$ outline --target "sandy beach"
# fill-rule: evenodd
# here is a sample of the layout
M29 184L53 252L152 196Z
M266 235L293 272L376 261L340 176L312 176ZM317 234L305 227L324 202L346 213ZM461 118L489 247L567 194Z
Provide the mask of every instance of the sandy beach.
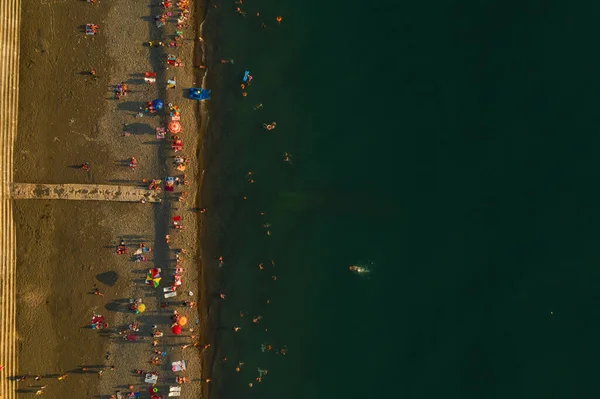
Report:
M198 397L203 387L202 360L211 350L203 351L206 301L198 242L200 218L199 186L201 182L199 104L185 98L186 88L199 86L194 70L196 18L190 18L191 26L183 29L185 37L180 48L150 47L144 44L150 40L172 41L176 28L172 17L164 28L157 28L153 17L164 12L159 2L123 2L104 0L98 3L24 0L22 4L19 123L14 165L16 182L114 184L143 186L142 179L164 179L168 176L184 178L174 167L170 141L155 138L155 128L166 124L165 114L136 117L145 103L157 98L180 107L184 150L178 153L189 159L185 173L189 185L178 187L159 204L51 200L21 200L13 202L17 244L17 292L18 374L9 378L28 377L17 383L17 392L28 396L46 386L43 392L51 397L108 397L118 391L147 391L150 386L134 370L156 371L160 374L156 388L166 397L177 376L185 376L192 382L182 385L182 397ZM180 265L183 284L165 308L162 287L172 284L177 250L185 249ZM143 283L149 268L161 267L164 278L156 290ZM174 309L190 320L177 337L170 332ZM143 243L153 249L146 261L134 263L132 253ZM118 334L134 321L139 324L136 341L128 341ZM109 327L100 331L89 328L93 314L103 314ZM143 298L147 311L137 315L129 309L131 298ZM125 81L131 91L118 101L114 99L114 85ZM166 54L173 53L186 64L182 68L166 67ZM165 333L154 348L150 335L154 324ZM171 361L187 361L187 370L176 374L171 371ZM156 84L150 86L142 80L144 71L156 71ZM98 35L86 36L83 28L87 22L99 25ZM129 255L115 255L115 248L122 239L128 247ZM160 365L148 364L155 351L164 352ZM185 229L173 229L172 217L178 215ZM167 90L166 81L176 76L177 88ZM139 160L136 169L128 168L131 156ZM77 167L87 161L92 169L88 172ZM198 302L196 307L182 306L182 301ZM56 378L65 373L69 376L62 381ZM166 234L172 236L169 246L165 240ZM96 287L104 296L92 294ZM192 7L192 15L203 12ZM185 201L177 201L184 190ZM181 345L198 344L182 350ZM93 67L98 77L89 73Z

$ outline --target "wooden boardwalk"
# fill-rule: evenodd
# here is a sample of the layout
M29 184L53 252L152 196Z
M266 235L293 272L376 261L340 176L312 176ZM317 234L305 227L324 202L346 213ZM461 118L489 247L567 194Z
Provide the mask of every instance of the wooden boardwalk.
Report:
M11 186L11 199L46 199L79 200L129 202L143 202L141 201L156 203L161 201L160 195L161 191L149 190L144 188L131 186L80 184L41 184L13 183Z

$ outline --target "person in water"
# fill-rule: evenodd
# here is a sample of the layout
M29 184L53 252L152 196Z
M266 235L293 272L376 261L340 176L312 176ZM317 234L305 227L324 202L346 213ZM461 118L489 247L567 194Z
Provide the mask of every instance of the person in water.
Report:
M349 265L349 270L352 271L356 273L368 273L369 271L369 269L365 267L361 266L351 265L350 267Z
M267 130L270 131L276 128L276 122L273 122L269 124L265 123L263 123L262 127Z

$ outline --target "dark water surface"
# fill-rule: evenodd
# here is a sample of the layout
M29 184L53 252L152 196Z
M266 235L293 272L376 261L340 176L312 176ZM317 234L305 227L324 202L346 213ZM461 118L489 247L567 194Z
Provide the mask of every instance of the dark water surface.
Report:
M229 357L222 370L224 397L297 398L463 398L588 397L595 392L600 328L598 283L600 275L598 189L600 142L596 100L600 89L595 39L600 3L481 1L370 2L245 0L246 17L235 14L228 4L220 2L220 57L235 59L235 64L222 66L223 156L225 189L217 211L225 215L228 228L223 245L225 302L222 317L222 351ZM349 273L348 265L373 263L369 279ZM255 77L245 99L239 86L245 68ZM270 370L261 384L256 383L257 367ZM278 122L274 132L263 131L262 122ZM293 165L281 161L285 151L292 153ZM286 357L274 353L285 345L289 349ZM236 361L245 362L240 374L234 371ZM274 350L261 353L261 344L271 344ZM262 314L260 325L250 320ZM265 108L252 111L259 102Z

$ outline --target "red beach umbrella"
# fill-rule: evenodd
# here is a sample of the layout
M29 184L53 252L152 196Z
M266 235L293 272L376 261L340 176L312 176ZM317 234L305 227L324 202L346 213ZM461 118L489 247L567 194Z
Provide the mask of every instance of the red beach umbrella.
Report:
M181 334L181 326L177 325L176 325L172 327L172 330L173 334L177 335Z
M176 134L180 132L181 130L181 124L177 121L172 121L168 123L168 129L171 133Z

